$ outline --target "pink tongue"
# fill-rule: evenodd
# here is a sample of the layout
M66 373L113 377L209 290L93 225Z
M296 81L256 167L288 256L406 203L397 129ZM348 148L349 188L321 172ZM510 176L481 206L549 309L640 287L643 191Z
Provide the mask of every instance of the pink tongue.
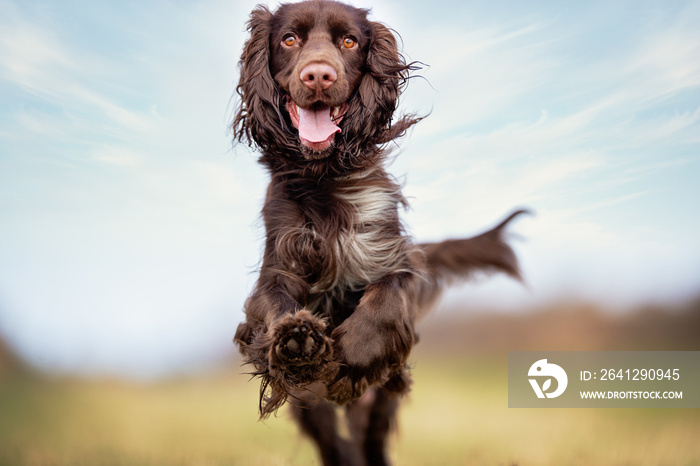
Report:
M340 131L339 127L332 122L330 114L331 110L329 106L315 110L310 110L299 108L299 133L300 137L310 142L324 142L333 134Z

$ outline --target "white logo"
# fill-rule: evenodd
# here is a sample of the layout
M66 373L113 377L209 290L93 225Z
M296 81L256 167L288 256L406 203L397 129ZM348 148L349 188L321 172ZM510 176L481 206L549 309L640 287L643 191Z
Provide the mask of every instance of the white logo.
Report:
M555 398L561 395L566 389L568 382L568 378L566 373L559 365L548 363L546 359L541 359L533 364L528 371L528 376L543 377L548 377L540 387L536 379L530 378L529 381L538 398ZM556 379L557 383L557 387L555 391L551 392L547 392L551 385L552 378Z

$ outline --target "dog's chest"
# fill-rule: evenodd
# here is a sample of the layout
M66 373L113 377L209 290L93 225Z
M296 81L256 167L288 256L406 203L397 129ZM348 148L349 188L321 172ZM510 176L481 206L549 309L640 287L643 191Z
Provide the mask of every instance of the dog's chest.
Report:
M405 239L401 233L398 220L397 205L402 198L397 186L390 184L385 185L379 184L348 183L337 187L333 190L332 201L345 214L342 221L338 221L337 212L324 217L324 221L338 223L329 225L319 225L309 222L303 227L306 231L303 237L314 238L317 246L311 250L307 249L312 257L301 259L317 268L308 275L314 278L309 282L311 294L318 294L331 292L335 289L359 290L368 284L376 281L389 274L399 271L405 264Z
M397 193L389 191L382 187L364 187L359 189L338 190L337 197L351 206L353 211L352 224L349 228L340 230L335 244L339 267L338 272L340 284L351 288L357 288L376 281L400 267L404 260L404 239L398 227L397 208Z

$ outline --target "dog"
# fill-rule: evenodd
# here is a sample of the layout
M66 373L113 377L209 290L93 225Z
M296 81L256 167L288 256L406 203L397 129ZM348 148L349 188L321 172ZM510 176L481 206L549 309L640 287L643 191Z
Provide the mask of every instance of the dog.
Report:
M387 465L386 442L402 395L409 391L410 381L406 361L417 338L415 322L430 309L446 285L479 272L503 272L515 278L520 277L516 256L503 238L506 225L523 211L517 211L494 228L479 236L418 245L405 233L398 210L407 204L400 185L384 168L391 142L400 138L422 118L412 114L394 116L398 98L416 64L404 61L393 32L383 24L368 20L368 11L330 0L311 0L281 5L274 11L260 5L252 11L247 27L249 35L240 60L239 102L232 125L234 141L248 144L260 152L259 162L269 171L270 181L262 210L266 239L259 278L245 305L246 320L238 326L234 339L255 376L261 379L259 410L263 419L289 400L301 429L317 444L323 465ZM336 418L337 405L345 406L352 439L343 438L338 432Z

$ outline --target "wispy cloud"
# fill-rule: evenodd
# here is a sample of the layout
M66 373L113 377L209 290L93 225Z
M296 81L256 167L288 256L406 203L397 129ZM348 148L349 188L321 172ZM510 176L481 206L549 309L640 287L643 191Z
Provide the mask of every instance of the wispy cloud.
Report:
M53 31L49 24L38 25L28 19L26 14L12 4L6 3L3 10L3 18L0 25L0 53L4 59L0 63L0 76L5 82L5 86L13 85L20 90L35 97L44 105L49 105L60 108L65 112L79 112L90 115L94 118L84 118L92 123L93 129L96 123L94 117L104 120L106 125L123 127L149 129L148 116L133 110L100 92L101 83L119 68L117 63L111 63L93 52L89 48L74 44L67 44L59 31ZM28 128L35 130L40 129L35 125Z
M140 5L96 4L58 7L29 2L4 2L0 3L0 122L0 297L0 325L34 361L65 367L81 365L81 354L89 353L106 370L164 370L131 363L158 332L179 336L180 342L163 346L180 347L182 354L219 351L220 345L203 344L195 335L222 332L218 342L229 341L231 330L220 325L223 318L233 328L250 282L250 270L257 262L257 205L264 191L264 176L244 149L234 157L227 132L228 103L236 82L236 59L244 38L244 21L254 2L231 4L215 1L185 7L165 0ZM154 356L176 366L182 359L152 347ZM117 343L125 338L134 343L130 350ZM109 349L122 346L122 356Z
M407 191L413 198L413 209L406 215L411 228L420 238L433 239L476 231L516 206L527 205L540 212L536 219L523 222L521 229L532 240L527 244L541 256L527 264L539 290L554 290L560 283L551 269L557 261L574 263L584 271L623 261L629 263L634 251L646 250L648 258L670 267L668 273L688 269L679 263L686 260L700 268L700 248L690 244L663 245L655 216L671 223L663 228L700 229L698 216L673 218L664 204L669 202L690 207L689 199L700 195L700 190L688 184L671 182L699 169L700 102L697 98L700 82L700 9L694 4L638 14L626 18L635 24L619 30L614 18L608 20L609 29L601 30L601 23L580 20L592 14L581 6L576 10L552 10L520 18L499 19L466 32L460 22L443 22L417 39L420 44L431 44L431 38L437 38L443 52L431 54L429 46L422 50L433 65L426 73L438 93L416 80L403 106L425 106L433 93L433 113L415 132L396 167L409 173ZM650 267L633 274L640 286L651 294L659 293L658 276ZM622 301L645 299L629 281L616 296ZM601 283L578 277L580 289L594 295ZM699 286L695 280L681 279L673 288L689 290Z

